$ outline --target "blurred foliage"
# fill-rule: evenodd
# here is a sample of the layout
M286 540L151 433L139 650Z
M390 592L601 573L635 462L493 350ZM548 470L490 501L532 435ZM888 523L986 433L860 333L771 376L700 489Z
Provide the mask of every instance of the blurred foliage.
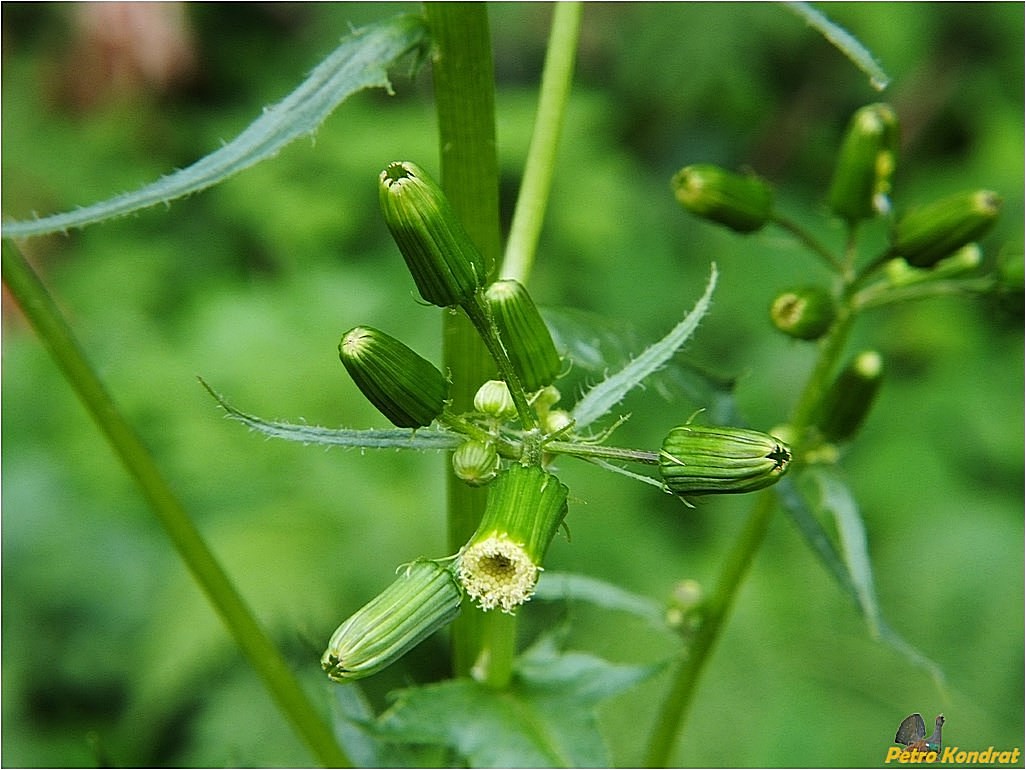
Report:
M395 564L444 551L442 456L340 452L263 441L225 420L194 378L199 374L246 412L331 426L384 427L344 374L334 351L342 330L371 322L427 354L440 348L439 314L421 306L376 210L375 174L390 160L410 159L437 170L429 74L395 73L395 96L367 93L342 106L314 138L202 195L122 220L25 244L112 392L143 435L230 573L311 689L327 704L332 688L316 662L334 625L389 582ZM877 407L843 465L863 509L883 612L893 626L947 671L948 691L867 635L856 612L782 514L775 521L702 682L676 761L684 766L878 765L898 723L910 712L946 713L945 740L966 748L1023 745L1023 297L1012 297L948 298L874 311L857 329L854 344L879 348L890 368ZM780 287L825 276L781 234L737 237L683 215L668 188L672 172L692 161L753 168L777 185L784 210L839 245L844 231L825 215L824 198L840 136L853 109L881 98L839 53L778 4L600 4L586 8L578 74L532 290L539 303L595 313L620 333L645 342L661 337L700 293L711 260L722 273L711 313L686 351L689 361L737 380L740 412L764 430L783 419L812 359L809 346L773 335L765 310ZM310 761L169 547L142 501L6 295L3 308L3 762L10 766L303 765ZM212 150L290 90L353 24L416 8L409 4L197 4L184 7L192 63L169 82L123 77L116 88L70 4L3 4L3 216L61 211L139 186ZM894 81L885 95L903 122L903 149L894 191L898 209L963 189L990 187L1006 196L1002 221L984 243L987 259L1023 252L1023 49L1021 4L831 4L827 12L871 48ZM571 489L571 544L556 539L549 556L551 568L594 575L661 599L680 578L709 581L747 506L745 499L707 502L692 510L655 490L565 459L560 474ZM499 82L498 129L507 219L528 142L550 10L545 4L490 5ZM653 663L669 651L640 625L593 609L537 605L524 611L523 635L571 616L570 644L621 663ZM619 764L637 764L641 735L667 681L659 676L602 707L601 716ZM657 387L630 396L618 444L651 447L698 406ZM365 686L377 708L396 687L446 676L444 637L436 637Z

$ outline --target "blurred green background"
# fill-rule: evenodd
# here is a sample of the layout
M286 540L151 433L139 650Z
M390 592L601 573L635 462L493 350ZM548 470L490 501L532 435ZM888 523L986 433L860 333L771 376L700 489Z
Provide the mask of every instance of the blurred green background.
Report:
M421 305L376 209L375 175L389 160L408 159L438 169L429 73L395 73L395 96L366 92L342 106L315 135L214 189L131 217L25 244L97 368L246 597L321 703L331 689L317 659L335 625L389 582L397 563L444 553L444 456L347 452L268 441L223 418L196 375L251 414L329 426L385 427L342 371L335 350L340 332L361 322L380 326L438 362L441 312ZM968 188L995 188L1006 198L1002 221L983 243L988 261L1023 250L1023 6L1019 3L830 4L824 9L868 45L894 80L881 97L846 59L781 5L632 3L586 6L578 70L531 292L541 305L587 311L641 344L663 335L699 297L712 260L722 275L711 313L686 349L687 359L738 380L738 408L751 425L765 429L784 419L813 357L809 346L774 336L765 314L773 295L791 283L827 280L819 264L776 231L741 238L685 216L671 197L668 178L683 164L702 161L755 170L777 184L782 208L836 247L844 237L822 202L840 137L854 108L885 98L903 120L903 150L893 198L898 209ZM1006 297L948 298L874 311L858 325L852 348L874 346L884 354L889 374L876 409L842 464L864 513L881 606L891 626L947 672L946 690L892 649L870 639L852 603L828 576L785 514L777 516L702 681L675 762L684 766L879 766L898 724L909 712L946 713L945 742L968 749L1023 746L1023 303L1015 291ZM6 766L290 766L311 762L175 555L130 481L6 294L3 307L2 760ZM144 33L126 41L79 4L3 4L3 215L16 218L62 211L136 188L215 149L293 88L353 25L418 8L413 4L207 4L151 7ZM601 577L662 601L679 578L710 582L748 507L744 498L685 506L652 488L564 459L559 472L571 489L572 543L554 542L547 567ZM528 142L551 8L543 3L490 5L499 85L497 119L507 221ZM659 660L672 648L626 617L575 607L570 644L625 662ZM604 705L602 715L617 764L635 765L666 679L656 679ZM619 445L655 447L667 429L703 406L651 387L628 398ZM392 688L446 675L444 635L366 685L378 707ZM525 636L550 616L531 605L523 614Z

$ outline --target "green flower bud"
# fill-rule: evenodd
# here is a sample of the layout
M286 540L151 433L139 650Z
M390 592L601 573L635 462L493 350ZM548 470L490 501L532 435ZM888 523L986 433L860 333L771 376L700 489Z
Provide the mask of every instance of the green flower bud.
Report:
M458 305L469 299L486 280L491 267L472 242L441 189L422 169L412 162L392 162L380 174L379 199L386 223L403 256L423 299L434 305L448 307Z
M507 384L501 380L489 380L482 385L475 394L473 402L476 411L502 421L510 419L516 415L516 408Z
M777 295L770 308L770 317L773 324L780 331L792 337L805 340L815 340L822 336L830 327L836 316L835 300L828 290L815 286L809 286L789 290Z
M477 531L457 557L456 574L467 594L484 610L499 608L508 614L533 595L544 555L566 513L567 488L554 476L535 466L512 465L489 486L486 508Z
M852 223L889 211L888 195L891 187L891 178L895 167L899 138L898 120L892 108L885 104L871 104L856 111L851 120L840 151L829 193L829 204L832 211Z
M339 345L339 358L358 387L373 405L398 427L418 428L428 425L441 413L448 395L449 384L440 372L429 362L398 340L372 327L361 326L344 333Z
M526 289L519 282L510 279L497 281L488 286L485 295L491 314L511 363L524 389L529 393L552 383L561 370L562 363L549 331Z
M930 267L968 243L977 240L993 226L1000 211L1002 200L996 192L981 190L951 196L910 211L897 222L891 254L904 257L906 261L917 267Z
M724 225L737 232L746 233L759 230L772 218L774 197L772 187L765 181L753 175L740 175L709 164L698 164L684 167L673 177L672 184L677 201L692 214Z
M551 435L559 432L565 429L572 424L573 419L570 413L565 410L549 410L545 415L541 422L543 430L546 434Z
M453 452L452 459L453 470L456 476L471 486L480 486L490 483L497 475L500 468L500 459L494 444L474 440L468 440L462 444Z
M458 615L462 599L462 592L450 569L435 562L420 560L407 566L402 576L338 627L331 637L321 661L322 667L332 680L343 683L373 675L390 665L432 633L451 621Z
M787 472L791 458L790 449L785 443L768 434L746 429L684 425L673 428L663 442L660 458L660 470L669 491L682 495L694 495L750 492L773 484Z
M828 389L824 396L815 421L823 437L828 441L839 442L852 437L867 415L882 381L882 358L876 351L864 351L853 358Z

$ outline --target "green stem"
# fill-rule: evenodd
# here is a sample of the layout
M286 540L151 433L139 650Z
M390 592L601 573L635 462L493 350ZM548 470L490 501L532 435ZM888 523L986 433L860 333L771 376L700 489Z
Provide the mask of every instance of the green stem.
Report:
M541 81L538 110L500 275L526 284L533 264L555 167L556 153L571 85L583 7L580 2L561 2L555 4L546 58Z
M328 767L351 766L351 762L338 745L331 729L311 702L273 643L262 628L218 562L165 480L148 450L123 416L90 365L68 326L43 284L15 248L5 243L2 253L3 279L46 347L128 471L133 476L181 557L222 618L240 648L259 675L277 703L319 762Z
M549 441L544 443L543 448L547 452L570 455L581 458L597 458L631 462L652 465L659 464L660 453L646 450L638 450L575 442Z
M774 509L775 497L771 489L760 494L738 539L729 553L720 575L715 593L703 608L702 624L689 641L684 658L669 692L659 711L645 757L647 767L666 766L678 736L682 730L688 707L693 698L700 674L725 622L727 614L746 571L761 545ZM845 302L829 333L820 344L817 361L794 408L791 423L796 438L792 448L799 459L804 453L805 433L828 386L857 314L846 292ZM848 290L853 279L850 269L831 258L831 262L840 272Z
M672 752L683 726L688 709L695 693L698 680L749 566L763 541L775 507L775 496L771 489L761 492L735 544L723 566L715 592L700 608L701 624L689 639L675 679L656 719L656 723L648 744L644 761L646 767L668 767Z
M788 231L800 242L819 257L834 271L840 274L844 272L844 267L834 254L812 235L796 222L774 211L772 221L778 226Z
M438 122L442 185L457 215L486 259L496 261L501 253L498 182L499 176L495 134L494 75L486 3L427 2L423 6L433 39L433 76ZM512 672L515 616L495 612L485 613L470 605L452 625L454 672L457 676L472 675L500 688L509 682ZM444 321L444 361L453 379L453 408L458 411L470 410L475 390L495 373L495 365L466 315L448 313ZM447 471L449 545L453 552L463 546L475 531L485 510L486 490L465 485ZM496 644L495 639L507 639L505 644Z

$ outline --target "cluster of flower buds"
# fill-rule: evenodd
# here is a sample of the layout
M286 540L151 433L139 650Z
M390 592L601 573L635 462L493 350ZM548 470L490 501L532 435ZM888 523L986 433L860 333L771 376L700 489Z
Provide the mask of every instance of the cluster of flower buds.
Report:
M785 442L771 435L749 429L684 425L673 428L663 441L659 465L662 477L669 491L682 496L751 492L775 484L787 471L791 461L790 449Z

